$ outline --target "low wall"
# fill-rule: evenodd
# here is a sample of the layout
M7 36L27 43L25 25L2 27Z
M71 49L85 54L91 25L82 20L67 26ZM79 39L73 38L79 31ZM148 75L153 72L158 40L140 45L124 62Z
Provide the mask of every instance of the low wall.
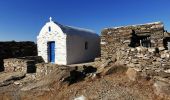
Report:
M19 72L17 71L21 72L30 73L34 73L36 72L36 68L35 64L43 62L42 58L38 56L32 56L30 57L26 57L14 58L4 59L4 71L7 72Z
M39 63L37 64L36 65L36 78L39 79L46 75L50 74L52 71L58 67L60 66L56 64L44 63Z
M12 58L22 57L27 56L37 56L37 46L34 42L26 41L20 42L10 41L8 42L0 42L0 71L3 71L4 70L3 63L3 59Z

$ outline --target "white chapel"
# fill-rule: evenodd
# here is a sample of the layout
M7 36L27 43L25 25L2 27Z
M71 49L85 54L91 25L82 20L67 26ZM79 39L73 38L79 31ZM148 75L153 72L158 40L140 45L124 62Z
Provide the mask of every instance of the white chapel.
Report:
M51 17L50 18L50 19L42 28L38 36L37 37L38 55L42 57L46 63L52 63L56 64L65 65L71 64L80 63L88 61L93 60L97 57L100 56L100 39L99 35L89 30L75 27L62 25L58 23L53 21Z

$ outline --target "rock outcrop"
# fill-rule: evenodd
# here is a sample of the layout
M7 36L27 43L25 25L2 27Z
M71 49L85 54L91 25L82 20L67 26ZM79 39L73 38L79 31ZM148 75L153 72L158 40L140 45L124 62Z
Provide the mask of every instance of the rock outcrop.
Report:
M19 80L24 78L26 74L25 73L17 72L13 72L11 73L1 73L0 76L0 87L9 85L10 84L15 82L13 81Z

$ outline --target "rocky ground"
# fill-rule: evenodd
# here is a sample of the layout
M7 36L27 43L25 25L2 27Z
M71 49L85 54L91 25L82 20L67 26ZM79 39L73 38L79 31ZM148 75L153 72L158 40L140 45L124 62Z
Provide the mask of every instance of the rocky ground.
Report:
M81 100L77 98L81 98L83 100L167 100L169 99L168 95L169 91L169 85L162 81L156 81L148 77L142 76L142 74L132 68L128 68L122 65L110 63L110 61L106 61L101 64L99 61L95 66L101 65L97 68L93 67L94 63L90 66L79 65L78 68L74 67L62 66L57 68L51 73L43 78L39 80L34 79L32 75L27 75L20 73L13 73L8 76L5 72L0 74L1 83L4 83L0 87L0 100ZM1 78L5 76L8 78Z

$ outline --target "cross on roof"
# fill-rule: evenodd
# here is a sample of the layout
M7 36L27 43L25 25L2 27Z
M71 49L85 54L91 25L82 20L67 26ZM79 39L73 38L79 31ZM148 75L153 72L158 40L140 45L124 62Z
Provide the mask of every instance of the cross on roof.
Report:
M49 18L50 22L52 22L52 17Z

